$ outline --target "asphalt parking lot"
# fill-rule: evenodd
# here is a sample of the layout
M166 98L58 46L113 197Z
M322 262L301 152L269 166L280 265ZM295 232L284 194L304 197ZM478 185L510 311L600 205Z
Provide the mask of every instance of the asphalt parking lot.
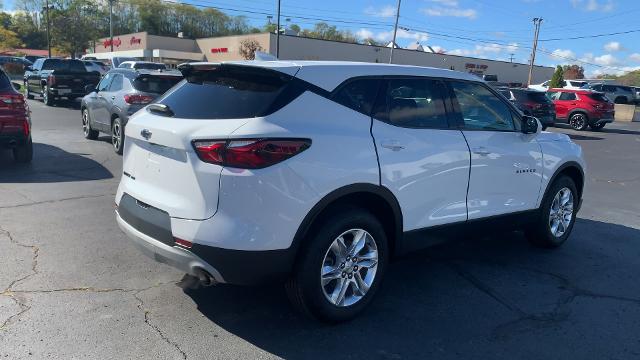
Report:
M299 358L396 359L416 358L457 359L640 359L640 160L640 124L612 124L600 132L575 132L566 128L550 129L567 133L584 148L589 168L583 207L571 238L561 249L549 251L532 248L518 232L445 244L394 262L373 306L361 317L347 324L329 326L310 321L291 311L281 286L247 288L224 286L184 291L178 284L183 274L143 256L116 227L113 211L114 198L121 171L121 158L114 153L105 135L98 142L83 139L78 108L47 108L37 101L29 101L33 112L34 162L28 166L13 165L9 152L0 153L0 358L17 359L198 359Z

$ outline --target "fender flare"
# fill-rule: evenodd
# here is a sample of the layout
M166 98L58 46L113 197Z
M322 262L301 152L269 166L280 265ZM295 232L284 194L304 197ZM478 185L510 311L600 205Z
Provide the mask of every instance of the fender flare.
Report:
M550 187L560 174L562 172L566 169L570 167L578 169L581 175L582 179L582 184L575 184L580 190L580 196L579 203L581 203L582 196L584 191L584 185L586 181L583 167L579 163L575 161L569 161L564 163L558 167L550 178L546 185L543 195L540 199L540 207L542 204L542 202L547 195Z

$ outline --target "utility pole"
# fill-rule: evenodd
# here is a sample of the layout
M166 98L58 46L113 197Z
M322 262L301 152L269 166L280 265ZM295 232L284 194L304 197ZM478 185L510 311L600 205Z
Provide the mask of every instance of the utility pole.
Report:
M516 54L512 53L510 55L510 62L513 63L514 57L514 55Z
M47 41L48 57L51 58L51 54L50 35L50 31L49 12L49 4L48 0L46 0L46 5L45 3L46 9L46 35Z
M397 4L397 8L395 22L394 28L393 37L391 45L391 49L390 53L389 64L393 64L393 57L394 49L396 42L396 37L397 33L399 16L401 3L401 0L398 0Z
M281 15L280 14L281 4L281 0L277 0L277 17L276 26L277 24L276 33L276 58L280 59L279 58L279 50L280 24L280 19Z
M114 0L109 0L109 21L110 41L110 51L113 52L113 5Z
M539 33L541 24L543 20L542 18L534 18L533 20L535 28L534 35L533 46L530 61L528 79L528 85L531 85L532 81L532 77L533 67L534 66L537 47Z

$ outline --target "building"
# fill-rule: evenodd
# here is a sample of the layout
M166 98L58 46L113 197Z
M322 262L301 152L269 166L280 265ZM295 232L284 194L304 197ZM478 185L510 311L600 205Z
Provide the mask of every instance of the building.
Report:
M272 33L265 33L196 39L189 39L158 36L142 32L131 34L115 36L113 42L114 51L112 53L110 38L99 39L93 49L88 49L96 58L107 59L113 56L133 57L151 61L163 62L171 65L192 61L220 61L241 60L240 49L244 40L255 40L264 51L276 55L276 35ZM526 84L530 67L526 64L436 53L424 51L423 47L414 45L415 49L394 48L394 63L411 65L435 67L474 73L478 75L497 75L500 82ZM291 35L281 35L279 40L280 60L335 60L388 63L390 47L367 45L307 38ZM532 83L539 83L550 79L555 69L551 67L534 66Z

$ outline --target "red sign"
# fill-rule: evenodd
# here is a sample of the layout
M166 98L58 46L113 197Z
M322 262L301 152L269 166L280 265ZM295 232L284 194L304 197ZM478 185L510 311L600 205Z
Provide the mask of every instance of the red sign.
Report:
M130 40L130 45L139 44L141 44L141 38L137 38L134 36L132 36Z
M112 45L112 41L109 39L107 39L103 41L103 44L104 48L110 47ZM120 38L117 38L113 40L113 46L118 47L122 44L120 43L122 43Z
M225 48L213 48L211 49L211 53L226 53L228 52L228 48L224 47Z
M488 65L482 64L480 64L466 63L465 66L466 69L470 69L485 70L488 68Z

